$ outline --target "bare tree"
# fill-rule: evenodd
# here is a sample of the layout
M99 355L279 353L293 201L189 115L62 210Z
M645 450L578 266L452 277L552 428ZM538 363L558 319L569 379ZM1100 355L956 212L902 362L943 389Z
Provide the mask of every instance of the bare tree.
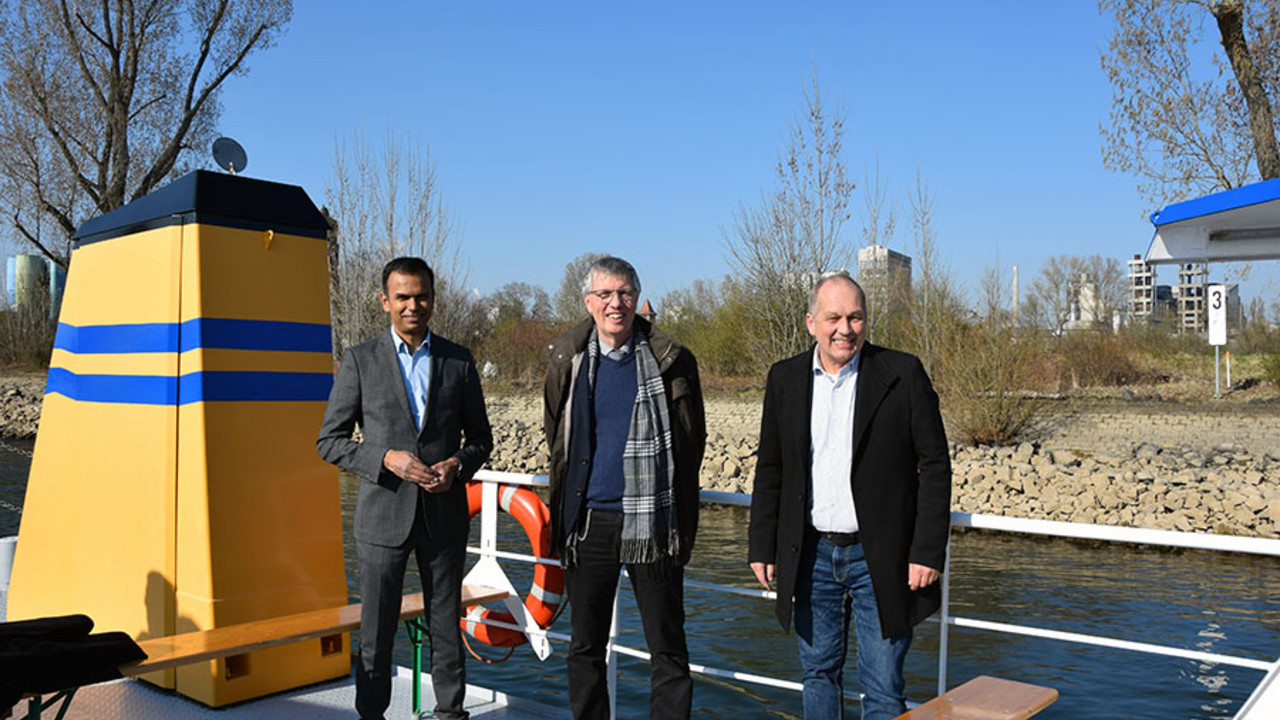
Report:
M1107 325L1116 311L1123 311L1126 306L1128 291L1126 283L1127 269L1117 258L1093 254L1082 259L1083 273L1093 285L1093 314L1100 325Z
M863 194L864 212L862 230L862 235L865 245L888 245L894 234L896 226L896 220L894 208L887 198L887 182L881 173L878 153L872 173L864 173Z
M72 234L83 221L141 196L200 161L220 114L219 91L230 75L247 72L246 58L256 50L271 46L292 15L291 0L0 0L0 70L5 78L0 89L0 210L21 238L65 268Z
M488 313L493 316L495 326L511 325L526 321L549 322L552 318L551 302L547 293L543 288L524 282L515 281L507 283L490 294L485 301Z
M1008 268L1001 263L998 246L994 263L984 267L979 287L977 312L981 319L994 327L1003 328L1014 327L1012 305L1012 286L1005 280L1008 276Z
M810 342L802 320L808 292L818 273L847 266L850 259L848 246L842 242L841 231L850 214L848 207L855 184L849 179L843 152L844 117L841 111L829 116L822 103L821 90L815 71L804 95L805 113L792 123L788 141L776 166L776 187L763 195L757 207L740 206L731 230L723 232L728 263L746 290L757 321L749 326L752 354L762 366L779 356L802 351Z
M1082 320L1090 319L1098 327L1106 326L1115 310L1122 309L1126 299L1125 274L1118 259L1095 255L1088 256L1052 256L1047 259L1028 290L1026 301L1026 314L1031 324L1049 329L1056 334L1060 334L1075 315Z
M479 300L466 290L468 268L461 259L461 238L444 203L427 145L388 131L380 148L371 146L361 134L336 142L331 181L325 191L327 210L335 219L337 227L334 235L336 266L331 278L331 306L336 354L384 329L387 321L376 299L381 286L381 268L393 257L408 255L423 257L435 270L435 307L432 330L464 343L476 341L473 307Z
M911 316L905 346L919 356L929 374L935 373L949 336L962 319L964 307L946 266L939 254L934 219L935 197L922 173L917 169L915 186L910 196L911 221L914 251L913 266L915 278L910 306Z
M1075 289L1081 270L1079 259L1073 256L1054 255L1047 259L1028 289L1025 307L1025 313L1031 324L1051 330L1055 334L1061 334L1070 318L1072 306L1076 302Z
M1195 194L1236 187L1258 177L1269 179L1280 176L1280 152L1277 148L1271 99L1280 88L1280 4L1270 0L1099 0L1100 11L1114 17L1115 30L1101 61L1114 90L1110 123L1101 127L1104 164L1110 169L1144 177L1140 190L1157 205ZM1211 20L1216 27L1218 44L1226 59L1214 52L1211 67L1198 67L1195 61L1204 55L1205 25Z
M751 374L756 368L747 350L746 331L755 321L738 283L727 275L718 282L701 279L693 281L689 286L669 291L658 303L660 313L657 322L665 332L693 351L705 376L737 376Z
M589 267L597 260L606 256L602 253L586 252L579 255L565 265L560 285L554 297L553 306L555 319L561 323L574 323L588 317L582 294L582 282Z
M863 256L859 255L858 279L867 296L866 303L876 311L869 315L869 336L877 342L891 344L897 341L907 319L891 311L896 308L905 308L910 299L909 279L903 277L904 272L894 273L887 267L877 267L870 273L860 264ZM877 154L873 173L865 171L862 189L864 211L861 232L866 246L887 246L894 233L896 222L893 208L887 198L887 182L882 175Z

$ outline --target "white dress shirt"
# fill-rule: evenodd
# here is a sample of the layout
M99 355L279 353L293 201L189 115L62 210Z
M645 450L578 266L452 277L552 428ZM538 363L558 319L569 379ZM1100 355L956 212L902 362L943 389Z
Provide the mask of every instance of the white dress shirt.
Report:
M834 375L824 371L816 347L813 356L812 407L810 420L811 440L811 471L812 485L810 519L812 526L820 532L856 533L859 528L855 510L851 479L855 402L860 360L860 351Z

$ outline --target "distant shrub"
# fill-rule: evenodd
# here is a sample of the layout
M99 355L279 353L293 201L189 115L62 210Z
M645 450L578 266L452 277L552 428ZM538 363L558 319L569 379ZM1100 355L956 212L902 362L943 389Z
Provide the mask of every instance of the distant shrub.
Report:
M760 366L762 353L753 352L748 333L744 330L757 320L741 287L726 280L717 286L698 280L691 287L668 293L659 304L659 314L655 325L695 354L702 374L726 377L754 378L762 375L769 365Z
M1059 372L1058 385L1064 389L1082 387L1113 387L1151 382L1155 374L1143 370L1134 359L1134 347L1127 337L1101 333L1073 333L1064 338L1058 349Z
M1260 363L1263 374L1263 378L1276 386L1280 386L1280 354L1268 354L1263 356Z
M547 348L558 332L559 328L547 322L535 320L525 320L506 324L497 328L476 349L477 360L482 367L489 366L498 378L519 385L529 385L541 382L544 376L547 359Z
M0 311L0 365L15 366L36 369L49 367L56 331L56 321L51 315L47 304L35 303Z
M1032 334L1023 336L1008 329L981 323L956 329L948 342L947 351L941 354L935 373L935 381L942 399L942 406L951 436L969 444L1009 444L1019 441L1036 432L1047 408L1036 396L1036 379L1043 352L1040 344Z
M1132 355L1146 355L1158 361L1175 359L1190 353L1199 353L1205 343L1204 339L1196 333L1177 333L1168 321L1150 324L1134 324L1126 326L1116 338L1123 342Z

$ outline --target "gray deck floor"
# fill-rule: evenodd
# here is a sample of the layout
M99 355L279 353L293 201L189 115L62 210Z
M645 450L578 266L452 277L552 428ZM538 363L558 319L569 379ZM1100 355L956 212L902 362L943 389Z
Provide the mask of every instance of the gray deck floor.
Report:
M82 688L74 695L66 720L110 720L116 718L134 720L192 720L204 718L227 720L270 718L274 720L349 720L355 717L353 679L347 678L293 690L217 709L212 709L184 697L137 680L127 679ZM478 720L519 720L570 717L568 709L558 709L476 686L468 686L465 708ZM392 703L386 714L387 720L412 719L412 671L399 667L393 682ZM430 687L427 682L423 690L423 706L428 710L435 706ZM26 708L20 704L15 710L14 716L22 718ZM52 709L42 717L53 718L56 711Z
M66 720L191 720L203 718L223 720L244 720L264 718L275 720L349 720L356 717L354 709L354 679L350 677L293 690L217 709L211 709L195 701L135 679L127 679L85 687L77 691L65 716ZM570 718L568 708L557 708L469 684L465 706L473 718L484 720L533 720ZM412 718L412 670L400 666L393 681L392 703L386 714L387 720L406 720ZM423 685L423 708L434 708L434 696L428 679ZM6 617L7 594L0 589L0 622ZM14 708L13 718L24 718L27 709L25 702ZM54 706L41 716L52 719L58 710Z

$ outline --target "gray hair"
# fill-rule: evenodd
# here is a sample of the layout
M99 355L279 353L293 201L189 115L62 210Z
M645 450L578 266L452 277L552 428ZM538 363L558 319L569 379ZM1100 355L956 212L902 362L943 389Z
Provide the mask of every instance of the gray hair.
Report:
M628 261L612 256L604 256L594 260L587 270L582 282L582 294L585 295L591 292L594 278L597 272L614 277L626 277L638 296L641 290L641 285L636 270Z
M836 270L820 273L809 295L808 315L815 315L817 310L817 295L822 286L832 279L844 279L855 287L862 301L864 316L869 316L866 294L861 285L854 280L846 270Z

